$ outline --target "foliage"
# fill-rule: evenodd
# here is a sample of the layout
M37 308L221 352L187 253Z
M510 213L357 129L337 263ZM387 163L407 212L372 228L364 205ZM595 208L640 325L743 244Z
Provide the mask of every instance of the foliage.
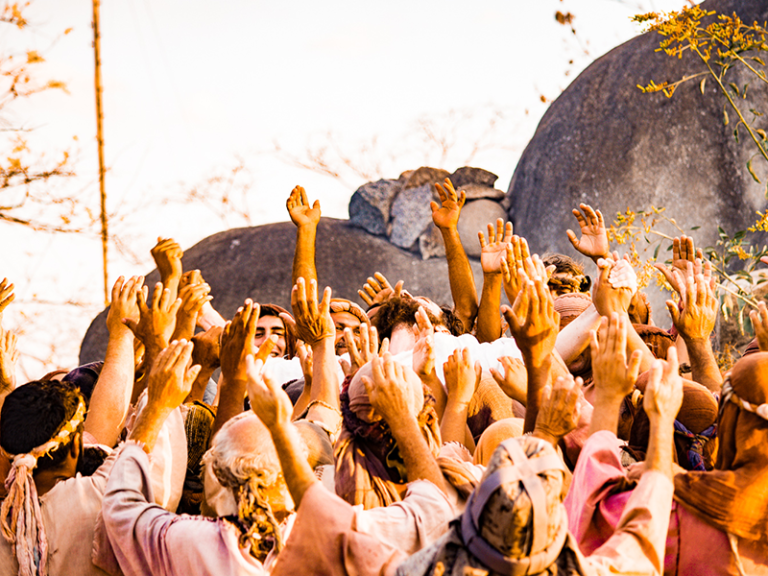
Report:
M762 183L752 166L753 161L758 155L768 162L768 136L764 130L754 127L754 121L764 114L755 108L749 108L750 120L746 118L745 106L749 86L748 82L741 86L725 78L733 67L738 65L757 81L768 84L768 78L764 69L765 62L761 54L768 51L766 23L746 25L735 12L732 16L704 10L699 6L691 6L678 12L660 13L652 12L635 16L633 20L646 26L648 30L659 33L663 38L657 49L672 57L682 58L685 52L696 54L705 69L672 82L666 81L658 84L652 80L645 86L637 85L645 93L662 92L670 99L678 87L684 83L700 78L699 87L703 95L707 79L712 78L727 101L723 108L723 121L726 126L730 121L728 113L729 105L739 118L733 130L734 137L739 141L739 128L743 126L758 149L747 162L747 169L755 182Z

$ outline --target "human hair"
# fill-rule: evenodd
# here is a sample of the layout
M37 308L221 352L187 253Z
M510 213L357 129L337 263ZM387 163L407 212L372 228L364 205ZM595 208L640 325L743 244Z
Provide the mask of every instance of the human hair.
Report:
M232 491L236 500L238 524L241 530L240 547L250 544L252 555L263 562L272 547L271 538L278 553L284 545L278 521L266 496L267 490L275 487L278 482L283 482L280 463L269 432L253 413L245 412L228 421L214 437L211 446L202 459L204 466L210 466L216 478L223 487ZM247 425L247 434L242 433Z
M260 317L270 316L279 318L282 322L285 329L285 341L286 345L285 356L290 359L296 355L296 347L297 337L291 325L287 323L280 317L280 313L290 314L287 310L275 304L260 304Z
M409 328L416 323L416 313L422 304L413 298L400 296L402 297L391 298L382 304L372 321L377 330L381 342L385 338L391 338L392 332L394 328L402 324L406 324ZM444 321L434 316L425 306L424 308L430 320L433 325L443 325Z
M9 455L25 454L51 440L66 422L72 419L83 397L77 388L70 383L52 380L48 381L33 381L17 388L7 396L0 413L0 446ZM37 459L36 470L40 471L57 467L66 459L74 433L53 450ZM77 431L82 432L82 422Z
M566 255L555 253L547 253L542 258L542 262L546 267L556 266L548 281L548 285L551 290L558 294L573 292L588 292L591 285L591 279L585 273L583 266L572 258Z

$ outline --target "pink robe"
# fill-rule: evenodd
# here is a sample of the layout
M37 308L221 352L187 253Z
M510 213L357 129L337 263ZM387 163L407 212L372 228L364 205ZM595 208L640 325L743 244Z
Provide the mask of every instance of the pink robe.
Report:
M565 500L569 521L569 528L583 553L588 556L610 538L633 491L617 491L627 475L621 465L618 446L615 435L605 430L591 436L583 448L575 470L570 490ZM695 576L735 575L739 574L726 534L716 528L710 526L673 500L666 540L664 575ZM750 576L768 576L768 558L762 558L755 545L741 539L737 547L746 574Z

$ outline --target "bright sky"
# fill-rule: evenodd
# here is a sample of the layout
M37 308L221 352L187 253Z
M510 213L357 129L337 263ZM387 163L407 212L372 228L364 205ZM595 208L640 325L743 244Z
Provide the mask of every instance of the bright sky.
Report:
M153 268L148 252L158 235L175 237L185 249L213 232L247 223L235 217L223 220L203 206L164 202L243 161L249 173L240 181L252 183L247 199L252 225L285 220L284 197L299 182L323 203L324 215L345 218L350 195L365 179L347 170L342 181L294 167L273 154L275 141L290 155L303 158L309 148L327 145L329 131L344 154L363 167L382 162L382 176L397 177L400 172L428 163L452 170L463 164L474 141L487 145L470 162L499 174L498 187L506 189L519 156L547 107L538 97L555 98L588 63L639 32L628 17L643 10L679 8L683 0L562 0L461 2L457 0L292 2L171 0L104 1L101 19L108 209L122 218L114 226L126 248L122 253L111 246L110 282L121 274L145 273ZM22 364L19 378L39 376L42 367L75 366L80 340L92 317L102 308L101 251L96 232L81 236L35 233L16 225L0 224L0 241L4 247L0 274L16 282L18 303L6 312L5 326L21 331ZM38 95L6 112L5 121L34 128L29 144L52 155L68 147L76 151L76 177L52 186L56 193L79 194L78 213L98 210L91 18L92 3L84 0L35 0L26 15L31 27L23 32L7 31L0 39L2 54L37 48L47 60L40 74L67 82L69 95L57 91ZM455 142L444 159L422 136L419 120ZM553 18L556 10L574 12L578 38ZM375 139L378 144L373 154L359 151ZM485 138L490 118L500 118ZM80 302L85 306L52 305L68 301Z

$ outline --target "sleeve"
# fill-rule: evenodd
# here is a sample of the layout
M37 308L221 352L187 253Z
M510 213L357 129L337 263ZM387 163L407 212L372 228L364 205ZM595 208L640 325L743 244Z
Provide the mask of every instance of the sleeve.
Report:
M586 563L594 569L597 575L655 575L662 574L664 570L664 553L674 489L672 481L662 473L655 471L646 471L628 501L613 536L586 559Z
M356 511L354 529L358 532L369 534L384 544L410 555L430 544L442 536L448 529L450 521L456 516L456 512L445 494L429 481L422 480L411 483L403 500L384 507Z
M149 459L138 444L126 444L115 462L107 486L102 509L104 527L118 562L125 576L152 574L158 576L196 575L218 573L265 574L260 565L249 564L243 556L226 542L219 522L195 517L176 516L153 503Z

